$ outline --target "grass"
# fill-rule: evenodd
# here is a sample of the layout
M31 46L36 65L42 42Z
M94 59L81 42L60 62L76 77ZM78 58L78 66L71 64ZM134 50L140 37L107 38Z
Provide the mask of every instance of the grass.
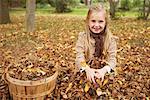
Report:
M39 15L45 15L45 16L53 14L57 15L61 15L59 14L63 15L78 16L86 16L88 9L87 7L80 7L72 8L72 12L66 13L55 13L55 8L50 7L48 8L44 8L40 9L38 8L36 9L36 13L37 17ZM133 11L120 11L116 12L116 17L123 18L125 17L130 18L137 18L139 16L139 12ZM10 10L10 14L13 15L25 15L25 13L26 9L24 8L14 8Z
M74 8L72 12L68 14L78 15L85 16L87 13L88 9L86 8Z
M133 18L137 18L139 13L134 11L119 11L121 12L116 12L116 16L119 17L126 17Z
M66 13L61 13L63 15L74 15L85 16L87 12L88 9L86 8L74 8L73 7L72 12ZM36 15L42 15L45 14L43 15L57 14L59 15L60 13L55 13L55 8L45 8L43 9L36 9ZM11 15L24 15L26 11L26 9L24 8L13 8L15 9L11 9L10 12Z

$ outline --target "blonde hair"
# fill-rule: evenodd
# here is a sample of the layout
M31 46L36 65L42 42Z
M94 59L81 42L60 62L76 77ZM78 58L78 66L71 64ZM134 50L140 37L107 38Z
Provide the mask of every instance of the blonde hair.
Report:
M108 15L102 4L97 4L99 5L93 5L89 7L91 8L89 8L85 22L85 28L86 36L87 40L86 38L86 43L88 47L87 48L88 52L87 52L86 56L91 56L89 55L90 53L91 48L90 50L91 45L90 47L91 43L90 42L90 32L88 24L90 17L91 13L96 11L97 12L104 12L105 16L106 24L105 32L104 35L105 33L104 38L104 43L103 54L105 57L107 53L106 53L110 42L111 40L112 35L110 31L109 32L109 27L108 20L108 18L109 20Z

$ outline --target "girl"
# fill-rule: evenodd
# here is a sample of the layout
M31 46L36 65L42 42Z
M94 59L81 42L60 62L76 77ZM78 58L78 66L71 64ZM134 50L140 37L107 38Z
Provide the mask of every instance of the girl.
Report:
M109 30L108 22L108 18L106 14L106 12L103 6L99 4L100 5L95 6L91 6L88 12L87 17L85 21L85 32L83 32L79 33L78 39L76 45L76 66L82 70L82 71L85 70L86 74L88 80L94 82L95 84L95 80L94 77L99 78L103 79L101 80L103 81L105 73L109 73L111 69L113 69L116 65L116 39L111 33ZM90 65L94 58L97 58L102 59L98 61L106 60L107 62L103 68L96 68L98 69L93 68Z

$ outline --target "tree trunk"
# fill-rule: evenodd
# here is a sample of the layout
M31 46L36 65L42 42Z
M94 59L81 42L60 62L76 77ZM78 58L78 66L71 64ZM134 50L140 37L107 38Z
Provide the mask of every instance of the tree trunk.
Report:
M110 6L110 14L111 18L115 18L115 8L114 4L112 0L109 0Z
M92 0L85 0L85 5L90 6L92 4Z
M111 18L115 18L116 7L119 1L120 0L109 0L110 8L110 14Z
M35 24L34 26L35 22L35 12L36 4L36 0L27 0L26 3L26 31L29 32L33 32L34 30Z
M143 3L143 17L146 21L147 20L150 13L150 0L146 0L148 1L144 0Z
M0 24L6 24L11 22L10 19L9 13L8 0L0 0Z

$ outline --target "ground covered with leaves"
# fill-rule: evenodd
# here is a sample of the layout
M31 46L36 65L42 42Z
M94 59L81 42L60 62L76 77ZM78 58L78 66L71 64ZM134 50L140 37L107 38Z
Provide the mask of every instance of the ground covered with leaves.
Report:
M150 25L149 21L138 20L126 18L124 19L112 20L110 23L110 28L113 34L119 37L117 44L118 47L117 52L117 66L115 70L111 74L107 74L104 81L96 80L97 84L92 84L86 80L85 73L80 73L75 66L75 44L77 39L78 33L84 31L84 17L78 16L52 15L50 16L36 16L36 31L32 33L26 33L24 26L25 25L24 20L25 20L24 16L11 16L12 24L0 25L0 99L5 98L9 100L9 96L8 87L2 78L2 74L6 71L7 67L15 66L15 68L24 66L29 67L33 67L30 65L35 65L41 68L43 66L54 66L58 63L60 73L59 74L55 90L49 95L45 98L48 100L55 99L53 100L65 99L86 100L97 99L104 100L115 99L142 100L150 100L150 36ZM30 60L32 63L29 64L25 63L24 64L25 60ZM23 64L19 66L18 62L21 62L22 60ZM31 78L27 76L23 80ZM40 70L41 74L46 74ZM37 64L41 63L42 66Z

